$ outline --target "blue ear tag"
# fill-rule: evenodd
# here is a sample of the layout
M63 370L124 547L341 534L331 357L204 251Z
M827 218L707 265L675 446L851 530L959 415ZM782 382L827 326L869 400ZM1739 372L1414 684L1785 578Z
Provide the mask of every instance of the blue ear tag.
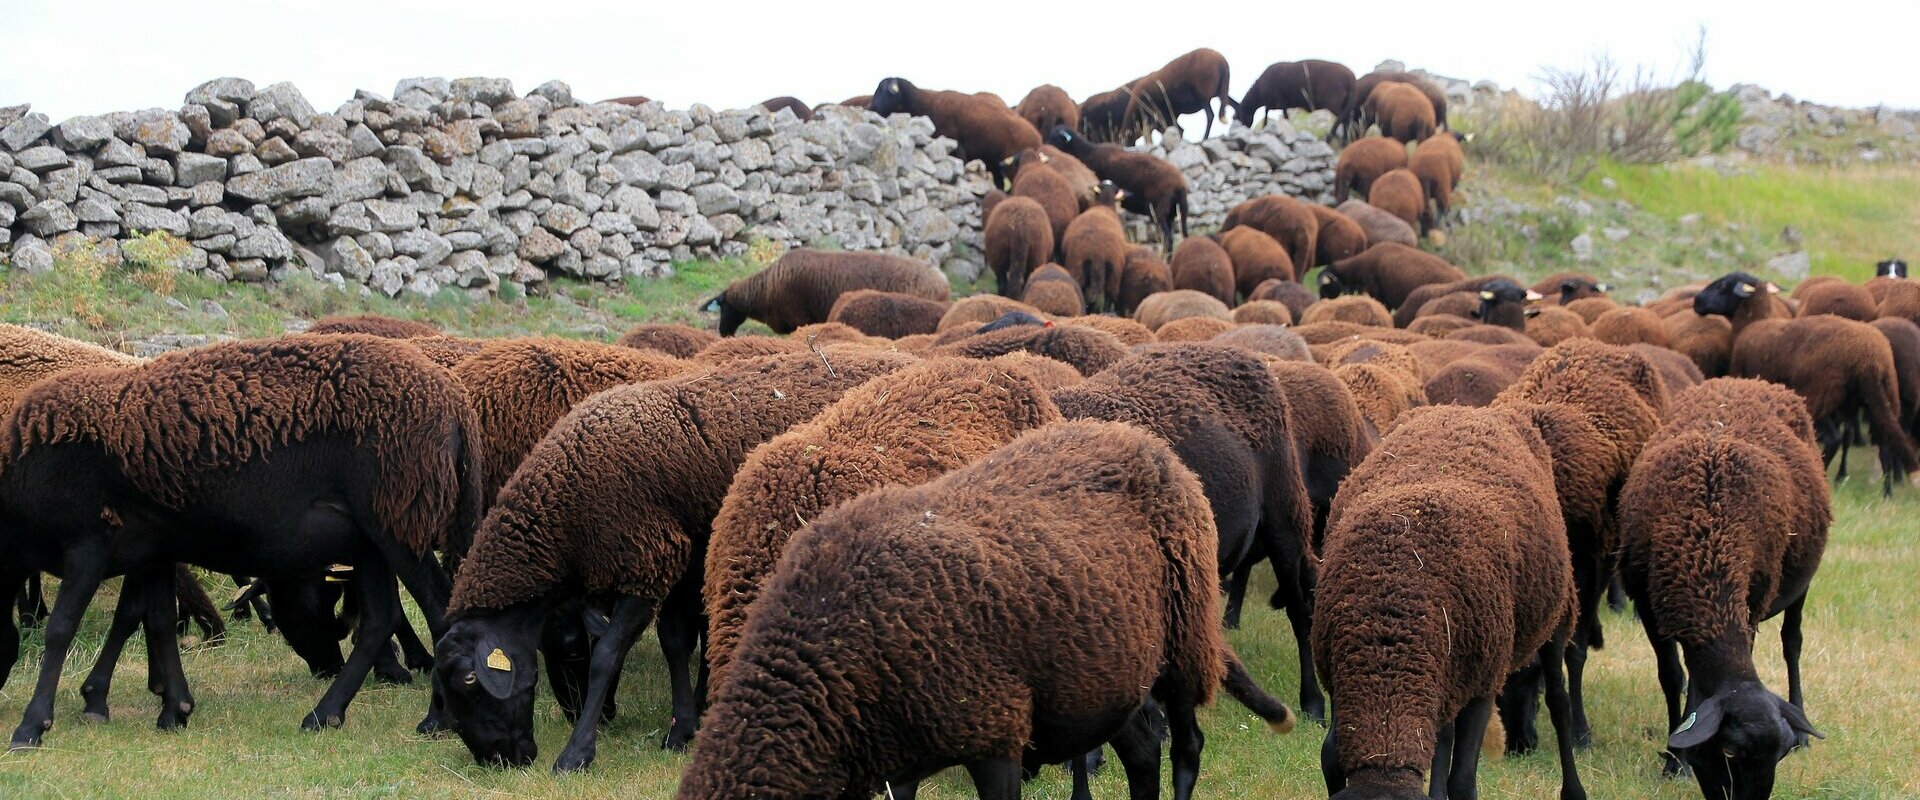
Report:
M1685 732L1691 729L1697 721L1698 713L1694 712L1688 716L1686 720L1676 729L1672 732L1674 736Z

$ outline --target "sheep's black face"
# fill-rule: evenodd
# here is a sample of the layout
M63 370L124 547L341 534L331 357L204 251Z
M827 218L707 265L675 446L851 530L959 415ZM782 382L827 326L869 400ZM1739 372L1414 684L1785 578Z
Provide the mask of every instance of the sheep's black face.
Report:
M1582 298L1603 296L1613 288L1609 284L1591 282L1584 279L1572 278L1562 282L1560 289L1560 303L1564 305Z
M471 618L455 623L436 646L435 683L453 727L479 764L518 767L528 766L537 756L537 746L532 735L532 721L537 682L534 634L526 631L511 631L515 611L491 619Z
M1793 750L1806 745L1810 736L1819 736L1799 709L1755 682L1746 683L1705 700L1672 735L1668 744L1690 765L1706 799L1761 800L1770 796L1778 762Z
M1085 144L1079 133L1063 124L1055 126L1047 135L1045 142L1071 154L1079 155L1085 148Z
M1730 317L1737 311L1740 304L1757 293L1769 291L1767 282L1745 272L1733 272L1714 281L1701 290L1694 298L1694 311L1701 316L1716 315Z
M887 116L900 111L910 111L906 95L911 84L899 78L888 78L880 81L873 94L869 109L883 116Z
M1322 299L1330 300L1340 297L1346 290L1337 276L1333 273L1331 269L1322 269L1318 277L1319 294Z
M1538 294L1507 280L1495 280L1485 284L1479 294L1480 305L1477 312L1477 318L1488 324L1505 326L1517 329L1524 329L1524 314L1527 301L1540 298Z
M289 646L305 661L315 678L329 678L337 674L343 666L339 642L348 632L345 622L336 615L336 608L342 594L342 583L329 583L317 576L282 579L268 582L268 596L275 613L275 620Z
M1893 258L1884 261L1878 262L1876 266L1876 276L1883 277L1890 277L1904 279L1908 277L1908 266L1905 261L1897 258Z
M745 311L729 302L724 294L711 298L701 309L708 312L717 312L720 316L717 326L717 331L721 337L732 336L737 330L748 318Z

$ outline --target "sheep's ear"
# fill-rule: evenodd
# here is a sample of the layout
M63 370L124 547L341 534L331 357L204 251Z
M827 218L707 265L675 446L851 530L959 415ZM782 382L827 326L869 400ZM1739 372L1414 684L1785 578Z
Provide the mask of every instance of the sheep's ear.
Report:
M1782 716L1799 739L1799 745L1804 746L1806 736L1823 739L1824 735L1817 731L1812 725L1801 709L1785 699L1775 697L1776 704Z
M1560 287L1562 291L1575 291L1579 289L1578 281L1574 279L1568 279L1562 282Z
M1529 289L1526 294L1526 299L1530 301L1535 301L1543 299L1544 295L1536 291Z
M1780 289L1778 285L1771 282L1767 282L1766 286L1769 294L1775 294L1779 293Z
M530 665L517 665L494 637L482 637L475 645L473 660L479 683L488 694L497 699L505 699L512 693L515 669Z
M1318 282L1323 285L1328 284L1332 282L1332 276L1323 269L1318 278Z
M266 591L267 586L265 581L256 578L238 592L222 610L233 611L249 604L260 595Z
M1041 163L1050 163L1051 157L1044 152L1038 152L1038 156Z
M1745 281L1737 283L1732 290L1735 296L1743 299L1753 296L1756 291L1756 285Z
M1679 750L1698 746L1710 740L1718 732L1723 716L1720 698L1716 696L1706 700L1675 729L1670 736L1668 745L1670 749Z
M601 612L588 606L583 608L581 613L585 629L589 635L596 639L605 637L610 625L610 618Z

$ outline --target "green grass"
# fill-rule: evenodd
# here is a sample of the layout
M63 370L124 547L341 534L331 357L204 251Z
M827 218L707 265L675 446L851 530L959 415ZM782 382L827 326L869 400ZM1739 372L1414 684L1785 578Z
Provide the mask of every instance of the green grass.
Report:
M621 686L621 717L602 734L598 761L588 774L555 778L546 770L567 734L562 718L543 689L537 719L541 758L533 770L477 768L457 739L424 740L411 732L427 703L425 686L368 686L352 706L345 728L314 734L297 727L323 689L283 644L250 624L236 624L229 644L188 652L184 662L200 706L187 731L162 734L150 727L156 707L144 689L144 649L132 642L120 665L112 697L113 722L100 726L81 723L77 687L104 630L110 599L103 591L69 666L46 749L0 755L0 797L315 797L670 797L688 757L657 749L668 712L663 662L651 637L636 647ZM1920 712L1913 684L1920 642L1911 621L1920 617L1920 598L1912 589L1920 558L1910 521L1920 508L1920 490L1902 487L1891 502L1879 499L1876 481L1857 479L1837 488L1834 534L1809 602L1805 662L1810 717L1828 738L1782 763L1776 798L1908 798L1920 793L1920 766L1913 757L1911 722ZM1597 742L1579 755L1579 769L1592 798L1698 798L1692 784L1661 779L1655 753L1664 719L1649 647L1630 617L1608 613L1609 645L1589 663L1587 696ZM1207 739L1199 796L1300 798L1324 796L1317 768L1320 728L1305 723L1290 736L1276 736L1224 696L1202 716ZM1249 606L1245 628L1230 637L1263 683L1289 698L1297 687L1292 638L1280 613ZM1543 753L1483 762L1480 784L1487 798L1542 798L1557 791L1556 761ZM31 633L26 654L0 695L0 708L10 731L30 692L40 643ZM1776 621L1763 624L1756 658L1764 681L1784 691ZM942 800L973 797L964 775L951 771L938 777L920 796ZM1028 797L1065 799L1070 788L1064 772L1051 768L1026 788ZM1097 778L1096 797L1125 796L1124 779L1116 768Z

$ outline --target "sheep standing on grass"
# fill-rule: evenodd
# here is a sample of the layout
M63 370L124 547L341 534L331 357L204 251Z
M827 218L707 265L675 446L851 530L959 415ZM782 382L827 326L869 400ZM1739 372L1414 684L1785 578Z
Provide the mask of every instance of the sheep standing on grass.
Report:
M864 289L840 295L829 313L829 321L843 323L868 335L893 339L913 335L932 334L937 331L938 323L949 307L947 303L906 294Z
M861 289L873 289L908 294L930 300L946 301L950 290L944 274L920 261L882 253L854 252L832 252L797 249L784 254L768 268L733 283L703 305L703 309L720 313L718 332L723 337L731 336L749 318L760 320L775 332L784 335L803 325L827 321L834 304L841 294Z
M1770 794L1777 762L1818 734L1805 716L1800 666L1802 614L1810 582L1821 560L1831 520L1831 500L1804 401L1788 389L1758 380L1721 378L1679 394L1670 417L1638 461L1620 499L1622 575L1655 651L1670 733L1665 771L1672 775L1690 766L1706 797L1763 798ZM1789 699L1784 700L1762 685L1753 662L1754 638L1759 621L1784 613L1781 636L1788 674Z

